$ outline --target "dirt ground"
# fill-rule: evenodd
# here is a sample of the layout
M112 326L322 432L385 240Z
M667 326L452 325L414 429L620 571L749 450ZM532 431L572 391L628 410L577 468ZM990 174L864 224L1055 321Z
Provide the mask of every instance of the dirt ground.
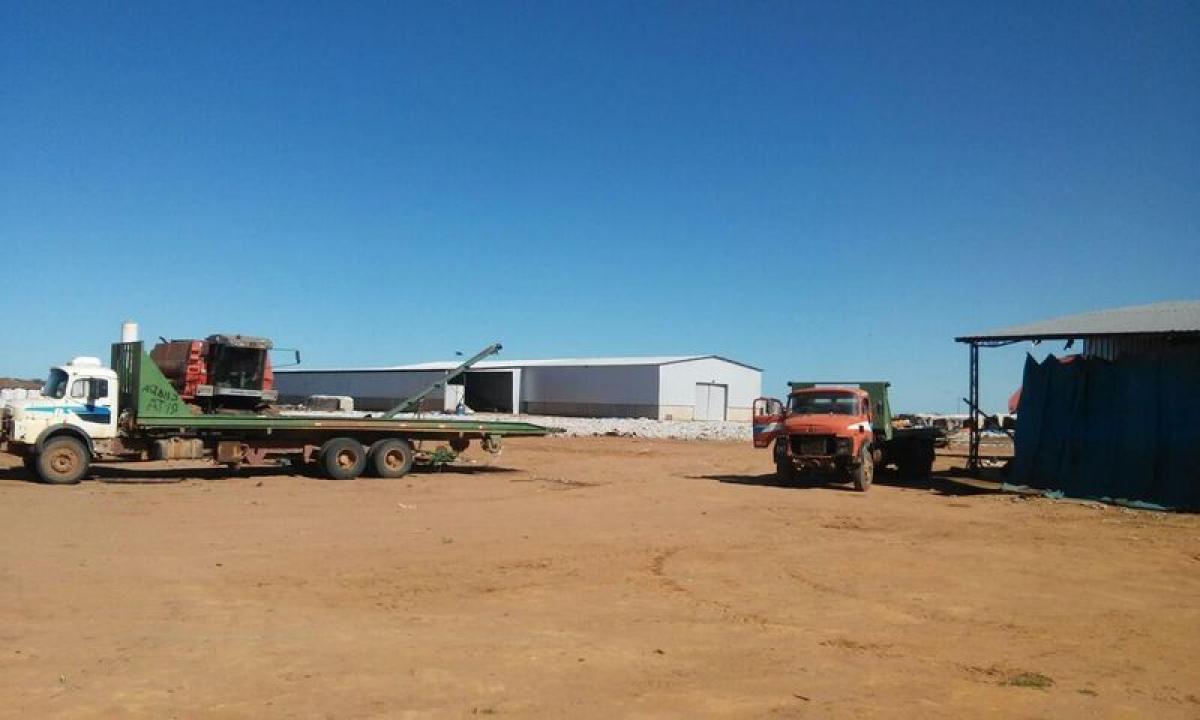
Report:
M768 453L740 444L598 438L515 440L491 466L391 480L330 481L258 471L227 479L197 469L97 469L97 478L71 488L34 485L7 459L0 483L0 716L16 718L401 718L495 716L571 718L655 717L1200 718L1200 518L1003 495L940 477L924 487L878 484L866 495L835 487L773 487Z

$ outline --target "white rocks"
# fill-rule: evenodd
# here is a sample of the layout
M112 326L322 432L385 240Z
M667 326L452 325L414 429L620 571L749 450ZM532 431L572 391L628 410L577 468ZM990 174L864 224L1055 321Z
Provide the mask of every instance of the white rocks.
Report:
M527 422L545 426L565 429L566 437L613 436L670 439L699 440L749 441L751 437L751 424L722 421L665 421L637 418L585 418L554 416L472 413L462 416L437 413L426 413L419 416L425 419L505 421ZM368 415L377 416L381 413L349 412L321 412L285 410L280 414L294 416L319 416L362 417ZM418 416L406 413L397 415L397 419L413 418Z
M475 419L520 421L564 429L566 437L612 436L693 440L749 441L751 437L751 427L749 423L741 423L721 421L662 421L654 419L632 418L587 418L552 416L487 414L477 413L467 417Z

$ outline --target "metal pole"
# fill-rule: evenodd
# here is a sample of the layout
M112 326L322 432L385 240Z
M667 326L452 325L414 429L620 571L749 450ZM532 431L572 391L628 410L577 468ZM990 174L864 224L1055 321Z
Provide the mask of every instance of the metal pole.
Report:
M977 343L973 342L970 345L970 386L969 390L970 408L970 420L969 449L967 467L968 471L973 474L978 472L981 465L979 456L980 434L979 421L980 417L979 404L979 348Z
M405 411L411 407L418 407L422 399L439 388L444 388L447 383L465 372L477 363L484 359L501 351L503 346L499 343L495 343L484 349L452 370L448 371L445 375L420 391L402 400L395 406L381 416L385 418L391 418L400 413Z

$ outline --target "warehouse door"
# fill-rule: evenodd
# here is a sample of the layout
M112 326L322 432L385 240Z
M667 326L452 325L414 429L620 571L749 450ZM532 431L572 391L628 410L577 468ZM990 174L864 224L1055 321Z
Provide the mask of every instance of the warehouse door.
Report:
M506 370L498 371L469 371L464 376L464 398L466 406L478 412L493 412L510 413L514 412L513 403L514 371Z
M726 420L728 386L723 384L703 383L696 383L696 389L694 419L699 420Z

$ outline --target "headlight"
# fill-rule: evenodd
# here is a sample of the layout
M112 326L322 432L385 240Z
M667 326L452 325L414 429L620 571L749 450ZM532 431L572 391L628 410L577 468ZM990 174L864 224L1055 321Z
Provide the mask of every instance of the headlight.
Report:
M843 455L850 455L852 448L852 440L849 438L836 438L836 454Z

